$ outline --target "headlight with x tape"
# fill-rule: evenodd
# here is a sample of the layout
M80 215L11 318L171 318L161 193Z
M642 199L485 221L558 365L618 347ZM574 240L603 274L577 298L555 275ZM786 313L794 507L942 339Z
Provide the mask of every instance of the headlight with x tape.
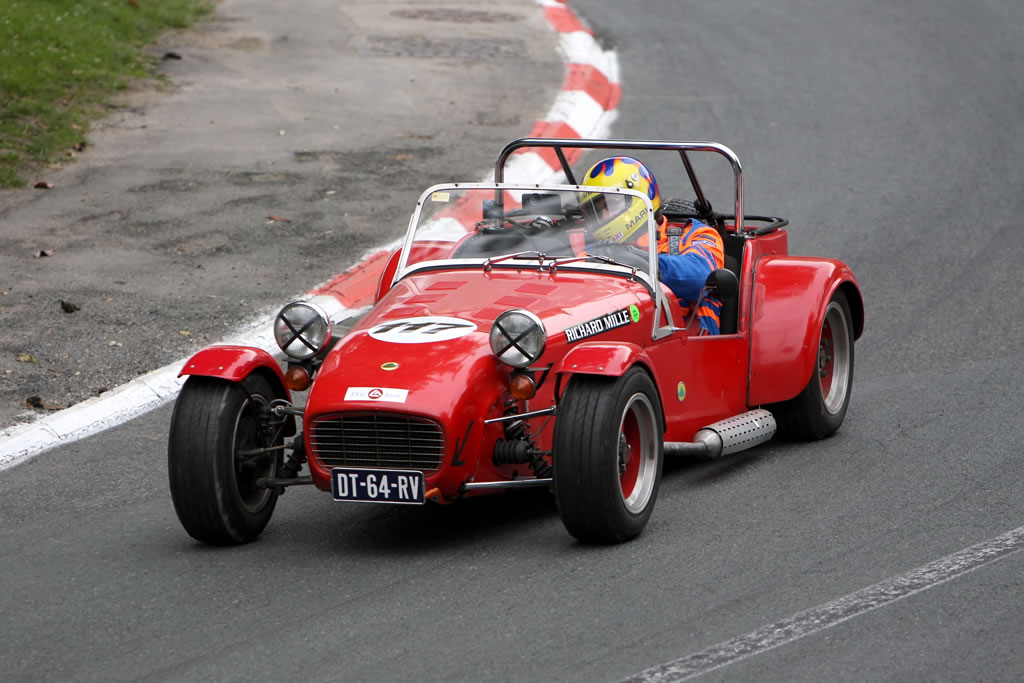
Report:
M501 361L513 367L524 368L536 362L544 352L547 335L541 320L535 315L522 309L511 309L498 316L491 328L489 338L492 351Z
M290 357L297 360L308 360L317 355L331 339L332 326L328 314L320 306L311 302L300 301L290 303L282 308L274 322L274 334L279 347Z

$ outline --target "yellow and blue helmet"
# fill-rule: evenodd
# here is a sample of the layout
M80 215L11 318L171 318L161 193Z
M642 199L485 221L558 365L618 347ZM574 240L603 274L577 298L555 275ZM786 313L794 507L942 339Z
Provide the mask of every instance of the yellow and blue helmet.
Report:
M604 242L625 242L641 231L646 231L647 208L644 202L634 196L599 193L583 194L579 204L585 219L593 222L596 228L591 231L595 238ZM582 182L583 186L620 187L635 190L648 195L655 212L660 209L661 201L657 183L651 171L641 162L631 157L620 156L605 159L597 163L588 170Z

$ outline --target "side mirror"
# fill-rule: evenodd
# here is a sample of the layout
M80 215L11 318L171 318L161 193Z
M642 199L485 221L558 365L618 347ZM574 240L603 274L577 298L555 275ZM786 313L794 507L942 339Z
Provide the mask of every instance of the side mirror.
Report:
M716 270L709 274L705 284L710 293L720 298L725 299L733 297L737 294L739 285L737 277L732 271L723 268Z
M528 210L534 214L559 214L563 213L561 202L561 196L557 193L523 193L521 203L523 208Z
M497 201L492 199L482 201L482 215L483 219L500 219L504 216L503 206L499 205Z

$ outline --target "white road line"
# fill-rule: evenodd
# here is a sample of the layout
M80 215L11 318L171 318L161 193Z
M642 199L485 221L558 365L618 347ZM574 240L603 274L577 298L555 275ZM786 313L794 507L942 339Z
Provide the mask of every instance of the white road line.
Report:
M648 669L624 680L633 683L644 683L688 680L736 662L762 653L831 627L870 611L934 587L1024 549L1024 526L899 575L741 636L721 642L703 650Z

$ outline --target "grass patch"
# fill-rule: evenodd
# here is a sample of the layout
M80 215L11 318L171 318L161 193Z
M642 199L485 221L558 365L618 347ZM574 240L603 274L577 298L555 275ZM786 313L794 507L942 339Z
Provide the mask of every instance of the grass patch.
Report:
M84 140L91 120L103 115L111 94L128 86L134 80L152 75L153 59L144 55L140 49L164 30L185 27L212 8L213 0L2 0L5 9L0 14L0 187L22 187L27 170L67 157L68 151Z

